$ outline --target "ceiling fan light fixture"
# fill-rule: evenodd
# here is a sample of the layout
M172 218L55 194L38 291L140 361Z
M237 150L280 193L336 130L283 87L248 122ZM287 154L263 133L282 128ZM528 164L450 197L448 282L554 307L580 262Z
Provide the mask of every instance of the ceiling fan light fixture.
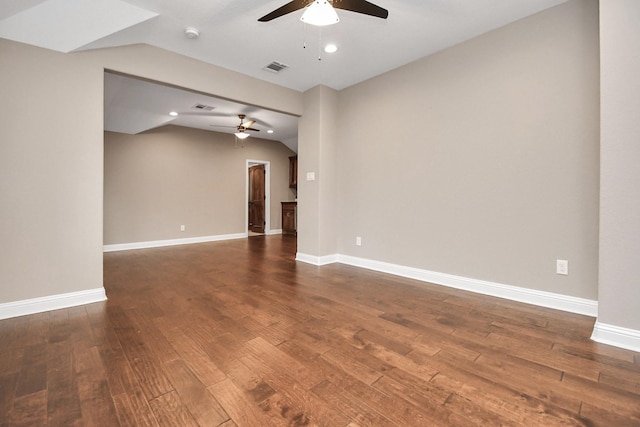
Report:
M314 0L306 9L301 18L301 21L311 25L320 26L325 26L335 24L340 20L333 6L326 0Z
M243 132L237 132L233 134L239 139L243 140L249 137L250 135L250 134Z

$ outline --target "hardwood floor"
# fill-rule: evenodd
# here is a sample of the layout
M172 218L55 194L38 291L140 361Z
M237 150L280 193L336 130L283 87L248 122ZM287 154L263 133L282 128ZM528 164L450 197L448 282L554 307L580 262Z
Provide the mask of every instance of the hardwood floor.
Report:
M0 321L0 426L296 426L315 425L338 426L640 426L640 354L589 341L594 319L450 289L338 264L319 267L294 262L295 238L287 236L262 236L239 240L163 248L108 253L104 255L106 302Z

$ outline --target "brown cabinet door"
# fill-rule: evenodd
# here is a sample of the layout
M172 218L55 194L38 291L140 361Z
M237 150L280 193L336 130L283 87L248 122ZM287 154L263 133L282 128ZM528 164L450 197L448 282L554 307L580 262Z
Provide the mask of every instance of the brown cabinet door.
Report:
M257 165L249 168L249 231L260 233L265 233L265 165Z
M297 204L294 202L282 202L282 230L283 234L297 234L296 229L296 212Z

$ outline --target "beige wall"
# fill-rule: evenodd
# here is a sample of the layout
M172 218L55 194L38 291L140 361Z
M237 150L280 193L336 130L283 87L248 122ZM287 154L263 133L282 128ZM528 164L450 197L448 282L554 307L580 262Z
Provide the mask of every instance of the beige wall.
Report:
M236 147L233 135L174 126L166 126L136 135L105 132L104 235L104 244L116 244L242 233L246 231L246 160L258 160L270 163L270 230L281 229L281 201L293 200L295 196L288 186L289 157L295 154L281 143L252 137L244 141L243 148ZM185 233L180 231L180 225L186 225Z
M340 223L338 252L342 254L589 299L597 299L598 233L598 141L599 137L598 86L598 6L595 0L569 2L347 89L339 93L339 209ZM556 258L569 260L570 276L560 276L555 273ZM362 236L362 247L355 247L355 236Z
M325 86L317 86L304 93L304 113L299 122L298 219L298 252L309 255L318 256L337 253L338 228L337 223L337 190L338 184L336 167L338 146L337 129L337 104L338 92ZM307 173L315 173L315 180L311 181L306 180Z
M94 289L102 287L103 205L103 69L110 69L296 115L302 113L302 94L297 92L152 47L140 45L71 54L62 54L5 40L0 40L0 180L0 303Z
M6 41L0 41L0 303L98 288L102 285L102 70L83 57L59 54Z
M640 201L640 57L639 53L640 39L640 3L636 0L607 0L600 2L601 57L601 174L600 247L599 322L633 329L640 331Z

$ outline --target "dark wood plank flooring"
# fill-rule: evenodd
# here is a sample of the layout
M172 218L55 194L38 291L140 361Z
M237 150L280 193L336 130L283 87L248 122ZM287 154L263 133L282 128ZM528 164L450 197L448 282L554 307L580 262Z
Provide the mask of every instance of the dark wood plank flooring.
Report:
M106 302L0 321L0 426L9 426L422 426L640 426L640 354L589 341L594 319L455 290L337 264L319 267L294 262L295 237L263 236L240 240L104 254Z

